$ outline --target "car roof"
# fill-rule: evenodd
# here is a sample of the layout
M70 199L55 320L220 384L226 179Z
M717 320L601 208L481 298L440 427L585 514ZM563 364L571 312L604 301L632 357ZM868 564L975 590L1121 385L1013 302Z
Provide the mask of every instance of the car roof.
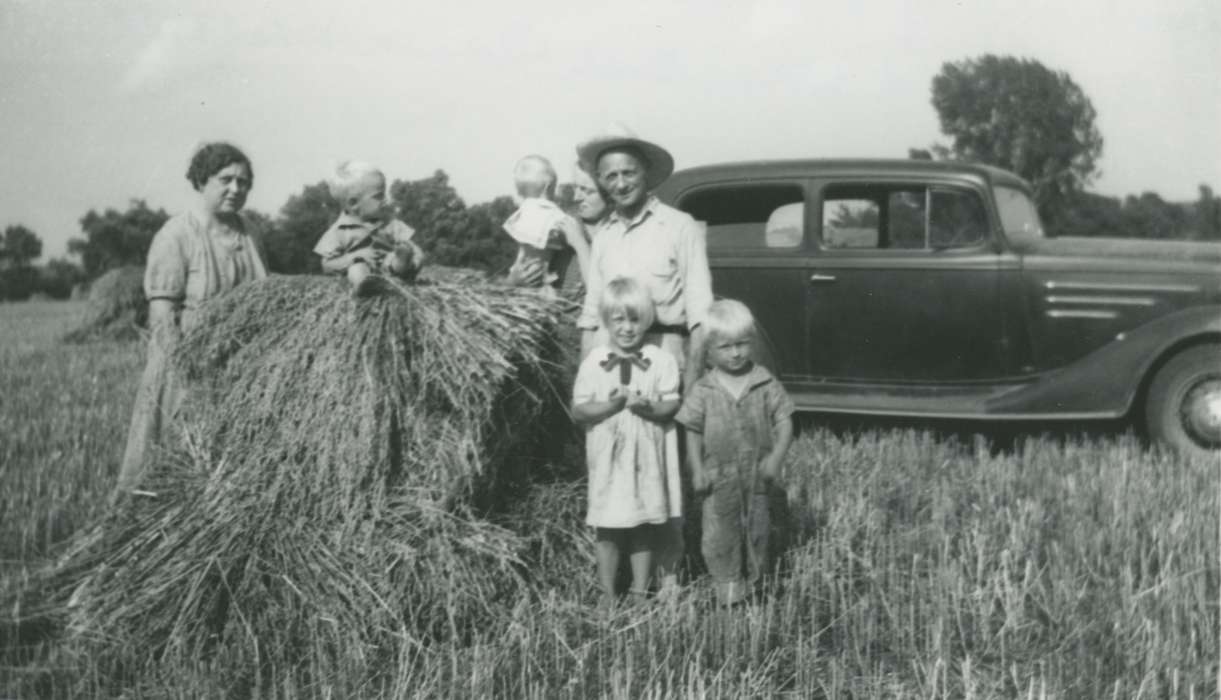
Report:
M667 190L674 188L681 189L714 176L727 176L743 179L778 177L804 177L828 175L910 175L915 176L931 174L979 176L995 185L1006 185L1030 192L1030 186L1014 173L994 166L956 161L939 161L916 159L779 159L731 162L703 165L677 171L663 186Z

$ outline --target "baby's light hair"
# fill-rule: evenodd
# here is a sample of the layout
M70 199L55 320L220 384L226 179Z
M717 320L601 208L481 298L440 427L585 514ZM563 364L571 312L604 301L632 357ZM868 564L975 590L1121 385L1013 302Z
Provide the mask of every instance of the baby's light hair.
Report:
M328 187L331 194L343 207L347 206L349 199L359 194L359 187L362 181L372 176L376 176L382 180L384 186L386 179L384 174L379 168L368 162L356 160L349 160L340 163L337 167L335 173L328 182Z
M535 154L531 154L521 158L515 165L513 174L516 192L521 197L544 197L553 200L558 177L554 168L547 158Z
M748 334L753 335L755 331L755 320L749 308L741 302L733 299L721 299L713 302L710 307L703 323L706 335L710 339L715 336L723 339L740 337Z
M654 303L647 288L633 277L616 277L606 284L599 300L599 312L604 324L609 325L609 318L615 311L624 311L630 318L642 321L646 327L651 326L655 318Z

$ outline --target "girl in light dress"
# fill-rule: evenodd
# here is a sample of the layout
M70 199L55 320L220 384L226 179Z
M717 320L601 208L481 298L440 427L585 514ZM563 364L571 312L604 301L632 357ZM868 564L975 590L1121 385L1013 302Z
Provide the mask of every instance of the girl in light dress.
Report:
M586 522L596 528L597 573L605 605L615 602L615 577L622 556L628 556L632 578L630 594L638 602L646 597L662 533L661 526L682 514L676 431L672 420L680 405L678 360L654 344L645 345L647 333L654 320L654 307L647 288L632 278L618 278L605 285L599 304L600 315L609 337L607 344L593 349L582 362L575 381L572 413L577 423L585 427L588 474L588 508Z

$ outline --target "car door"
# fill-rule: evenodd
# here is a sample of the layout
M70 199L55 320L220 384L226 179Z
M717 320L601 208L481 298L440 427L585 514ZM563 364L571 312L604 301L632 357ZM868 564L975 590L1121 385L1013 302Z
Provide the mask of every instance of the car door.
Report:
M817 379L888 383L984 381L1016 374L1014 330L1021 325L1008 299L1019 270L1018 257L1000 252L982 183L884 181L861 179L821 179L814 184L817 199L814 226L818 232L817 251L809 268L810 299L806 324L809 371Z
M807 316L809 247L813 243L807 239L806 180L790 178L741 181L707 182L680 193L676 205L707 226L707 246L715 296L719 298L734 298L746 304L755 315L762 341L758 350L760 360L782 378L804 378L810 373L805 345Z

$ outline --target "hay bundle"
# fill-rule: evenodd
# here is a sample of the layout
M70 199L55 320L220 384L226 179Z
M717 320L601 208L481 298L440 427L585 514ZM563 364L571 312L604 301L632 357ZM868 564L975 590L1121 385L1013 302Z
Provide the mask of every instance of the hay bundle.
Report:
M93 282L90 288L85 314L80 325L64 336L64 342L77 343L98 340L131 340L140 336L141 330L147 328L147 303L143 290L144 268L137 266L125 266L110 270Z
M263 687L288 673L301 683L356 671L375 675L382 663L432 639L460 637L487 622L506 598L526 592L520 559L525 539L474 515L493 502L498 487L520 477L519 449L554 393L551 383L557 304L540 295L494 286L474 287L437 284L394 289L383 297L355 302L340 283L316 277L272 277L218 299L208 307L203 324L183 339L178 360L195 387L188 409L186 449L160 460L143 486L156 496L133 497L66 557L53 582L62 600L72 593L70 625L88 654L113 657L111 666L133 674L169 662L220 661L234 680L231 690Z

